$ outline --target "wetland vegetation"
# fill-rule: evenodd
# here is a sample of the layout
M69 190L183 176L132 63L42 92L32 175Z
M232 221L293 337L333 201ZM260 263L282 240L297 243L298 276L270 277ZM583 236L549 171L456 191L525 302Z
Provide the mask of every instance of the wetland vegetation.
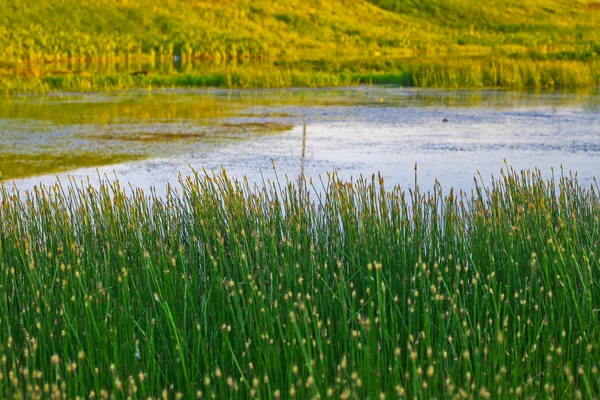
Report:
M344 86L363 83L391 83L404 86L445 87L569 88L599 84L600 8L596 1L493 0L483 5L464 0L418 2L410 0L378 0L347 2L281 0L276 2L240 0L222 3L197 0L185 3L162 0L158 2L138 1L16 1L0 5L0 92L7 94L23 92L122 90L134 87L215 86L232 88ZM175 61L186 68L162 69L156 65L171 64ZM99 64L110 66L104 70L95 68Z
M423 398L482 399L597 398L600 393L600 262L600 188L592 174L596 172L600 67L600 4L595 0L489 0L484 3L467 0L239 0L220 2L204 0L13 0L0 5L0 133L0 398L104 398L268 398ZM437 179L430 190L421 190L414 159L425 159L429 172L462 177L472 164L483 171L468 189L443 189ZM41 175L116 164L132 170L127 184L101 174L43 184L20 188ZM514 169L507 165L495 179L484 177L499 156L546 169ZM397 88L509 88L515 91L422 91ZM252 89L378 85L390 85L332 90L238 90ZM547 167L563 161L579 167L584 177ZM208 168L229 161L235 169L213 173ZM405 166L410 165L409 184L397 184ZM236 90L185 90L176 87L216 87ZM263 169L277 160L286 172ZM317 179L314 172L340 170ZM144 192L137 184L150 182L152 189ZM381 175L393 171L393 185ZM186 168L190 175L170 176ZM370 173L356 179L366 165Z
M416 181L409 191L389 186L375 176L346 183L332 175L320 181L267 181L257 186L228 178L225 171L217 175L198 173L184 179L163 198L137 191L129 196L118 182L105 182L99 187L73 182L40 187L24 196L5 188L1 190L0 225L0 284L4 296L0 306L0 392L4 398L127 398L229 398L404 398L594 398L600 391L600 349L598 235L600 231L598 185L584 189L573 176L558 174L545 181L538 171L517 172L508 168L492 183L478 182L472 193L443 191L439 184L429 193L420 193Z

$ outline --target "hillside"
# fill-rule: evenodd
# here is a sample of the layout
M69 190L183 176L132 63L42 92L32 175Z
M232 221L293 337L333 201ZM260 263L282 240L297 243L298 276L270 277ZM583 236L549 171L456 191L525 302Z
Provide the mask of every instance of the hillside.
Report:
M523 50L535 50L543 53L573 50L583 52L600 49L600 1L536 0L487 0L483 2L470 0L369 0L382 8L407 17L429 21L440 29L449 32L454 35L450 41L459 45L475 44L509 52Z
M552 0L493 0L482 2L471 0L232 0L221 1L193 0L184 2L172 0L15 0L0 3L0 93L41 92L56 90L105 90L155 86L215 86L238 87L326 86L365 83L392 83L415 86L458 87L508 86L513 87L560 87L600 85L600 2ZM152 77L130 75L140 69L152 71ZM174 59L186 65L175 71L171 65ZM156 62L168 68L159 69Z
M194 0L187 2L168 0L117 0L81 1L77 0L33 1L17 0L0 4L0 57L4 60L49 60L130 56L143 54L174 55L215 59L281 57L338 51L346 53L358 50L407 49L447 42L442 30L430 27L427 23L386 11L365 1L321 1L287 0L283 1L245 0L215 2Z
M481 2L470 0L334 0L330 1L314 0L232 0L216 2L203 0L182 1L168 0L57 0L49 1L15 0L0 3L0 59L5 61L28 60L86 59L141 55L178 55L190 57L217 59L230 58L303 57L360 53L365 51L410 54L415 51L434 54L447 52L450 46L483 46L490 50L507 49L516 51L523 48L544 51L571 49L583 50L599 42L600 3L554 0L531 0L524 2L513 0L496 0Z

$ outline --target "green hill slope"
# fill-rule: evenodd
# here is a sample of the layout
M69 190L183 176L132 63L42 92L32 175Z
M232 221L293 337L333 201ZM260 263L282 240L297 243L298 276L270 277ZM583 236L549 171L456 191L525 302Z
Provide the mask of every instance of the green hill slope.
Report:
M426 19L441 29L454 33L452 41L458 44L475 44L500 49L508 45L515 49L517 45L531 50L554 51L573 49L583 51L595 48L600 41L600 1L532 0L488 0L484 1L462 0L368 0L373 4L400 15L413 17L417 19Z
M205 86L250 87L344 85L359 83L397 83L405 85L460 87L464 86L563 87L598 85L600 81L600 2L552 0L491 0L484 2L473 0L266 0L186 0L13 0L0 3L0 92L63 90L94 90L121 89L136 86ZM202 71L195 67L181 71L152 70L153 76L130 76L140 61L169 63L174 59L202 64ZM222 61L259 60L261 65L239 67ZM127 64L126 70L96 67L113 63ZM218 62L208 68L206 61Z
M0 58L6 60L44 60L94 58L144 54L175 55L216 59L252 57L256 58L307 55L328 52L352 53L356 51L409 49L426 46L431 43L448 43L441 29L433 29L429 24L386 11L365 1L320 1L288 0L282 1L244 0L215 2L194 0L185 2L166 0L115 1L111 0L85 1L74 0L34 1L16 1L0 3Z
M16 0L0 3L0 60L24 60L90 59L144 54L173 55L216 59L252 57L305 57L317 54L351 54L369 50L387 53L418 50L422 53L438 53L451 45L473 45L494 48L510 45L538 50L584 48L599 41L600 7L596 2L549 0L494 0L483 2L468 0L338 0L326 1L276 0L182 1L166 0L82 0Z

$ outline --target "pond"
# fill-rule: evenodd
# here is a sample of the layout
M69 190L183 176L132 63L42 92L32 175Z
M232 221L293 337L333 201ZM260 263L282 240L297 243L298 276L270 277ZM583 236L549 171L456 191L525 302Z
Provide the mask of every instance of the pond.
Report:
M107 176L146 190L153 186L163 194L167 183L176 183L179 173L188 174L194 169L220 170L225 167L229 176L240 178L246 176L252 183L274 177L273 164L279 176L294 178L303 173L312 179L335 170L344 180L380 172L388 185L398 184L407 188L414 185L414 165L418 164L419 185L429 190L436 179L445 187L471 189L478 170L486 183L508 165L518 169L540 168L544 174L576 171L582 184L590 185L600 168L600 92L596 90L574 93L535 93L500 91L451 91L369 86L337 89L281 89L263 90L177 89L108 93L74 94L60 93L44 96L21 96L0 100L0 169L9 185L24 190L40 183L50 184L69 175L79 179Z

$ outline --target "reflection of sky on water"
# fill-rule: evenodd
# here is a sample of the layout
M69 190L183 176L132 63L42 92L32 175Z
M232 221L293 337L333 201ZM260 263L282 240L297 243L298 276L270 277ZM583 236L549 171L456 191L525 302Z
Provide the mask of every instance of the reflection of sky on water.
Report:
M100 168L100 174L117 174L120 180L147 189L154 185L160 194L168 182L176 182L179 171L189 174L190 168L219 170L223 165L232 177L246 176L252 181L273 177L272 161L280 176L297 176L301 170L302 120L307 122L305 174L314 178L329 171L337 170L343 179L381 172L389 185L398 184L408 188L414 181L414 163L419 164L419 183L428 189L437 178L444 187L470 188L478 170L488 182L491 175L498 176L505 161L516 169L539 168L549 177L550 167L578 171L581 183L590 184L600 167L600 98L597 93L579 94L533 94L506 92L474 92L434 91L363 87L343 90L304 90L226 91L219 90L177 91L165 94L165 102L206 102L207 97L232 106L233 112L218 111L219 118L208 121L184 108L172 109L182 117L148 116L136 123L135 114L130 112L125 121L112 109L101 129L117 132L207 132L219 121L242 125L247 122L275 122L294 125L294 129L272 134L237 131L230 135L214 135L176 145L161 142L155 145L148 160ZM58 135L76 137L91 126L99 128L92 115L82 115L83 124L72 121L49 122L53 135L37 142L46 144ZM28 134L25 126L11 139L6 137L7 127L16 122L5 117L0 122L0 139L16 146L23 145ZM51 183L55 176L40 176L17 181L19 188L26 189L39 182ZM146 94L134 93L116 99L138 107L146 101ZM96 174L95 168L71 171L77 179ZM32 118L31 133L41 130L39 119ZM160 107L160 95L155 95L152 107ZM118 141L107 145L129 146ZM74 152L81 142L73 140Z

